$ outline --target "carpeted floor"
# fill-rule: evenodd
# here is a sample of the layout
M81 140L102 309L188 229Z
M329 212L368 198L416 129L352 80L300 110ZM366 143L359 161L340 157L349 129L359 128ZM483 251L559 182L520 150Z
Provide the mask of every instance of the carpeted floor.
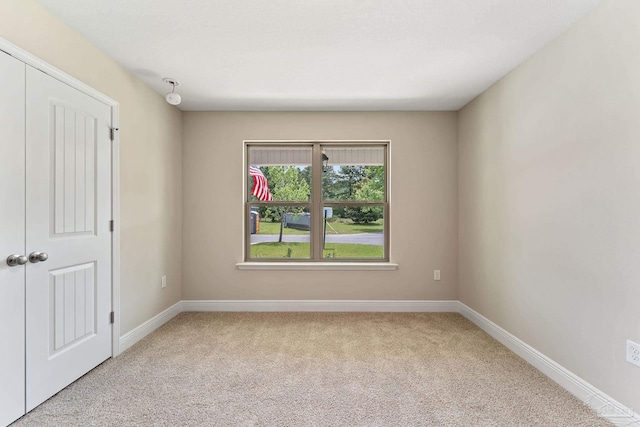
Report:
M453 313L182 313L116 359L109 360L16 422L15 426L408 426L609 426L608 422L595 416L585 405L461 316Z

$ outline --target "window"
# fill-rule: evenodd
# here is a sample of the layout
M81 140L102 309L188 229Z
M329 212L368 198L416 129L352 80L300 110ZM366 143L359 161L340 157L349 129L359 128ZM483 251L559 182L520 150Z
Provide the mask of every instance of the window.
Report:
M247 142L246 146L245 235L245 261L310 261L314 262L351 261L389 261L388 192L388 143L320 142Z

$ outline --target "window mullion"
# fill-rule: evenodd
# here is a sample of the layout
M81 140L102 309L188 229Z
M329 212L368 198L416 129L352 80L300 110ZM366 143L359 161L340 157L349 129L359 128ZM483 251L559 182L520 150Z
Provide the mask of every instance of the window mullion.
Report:
M317 143L313 145L312 162L312 195L311 200L312 204L311 215L311 231L310 236L312 249L311 254L311 258L316 261L322 259L322 208L322 146Z

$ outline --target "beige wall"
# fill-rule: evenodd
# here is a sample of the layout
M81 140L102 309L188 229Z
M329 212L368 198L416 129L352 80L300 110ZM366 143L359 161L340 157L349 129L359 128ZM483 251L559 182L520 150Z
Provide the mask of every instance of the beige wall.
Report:
M244 113L186 112L184 116L184 150L183 154L184 196L183 282L185 299L346 299L457 300L456 258L457 248L457 211L456 204L457 168L457 113L303 113ZM390 214L391 260L399 264L399 270L387 272L287 271L238 271L234 264L243 260L242 235L243 220L242 187L243 139L365 140L391 140L391 210ZM442 281L432 281L434 269L442 269Z
M459 268L460 300L598 388L632 408L640 409L640 369L625 362L626 338L640 342L640 54L640 3L636 0L608 0L579 23L460 111L459 144Z
M125 333L181 299L181 244L182 206L181 161L182 115L179 110L166 104L163 98L108 57L31 0L1 0L0 5L0 36L120 102L121 236L121 333ZM160 286L162 274L168 275L169 285L164 291Z

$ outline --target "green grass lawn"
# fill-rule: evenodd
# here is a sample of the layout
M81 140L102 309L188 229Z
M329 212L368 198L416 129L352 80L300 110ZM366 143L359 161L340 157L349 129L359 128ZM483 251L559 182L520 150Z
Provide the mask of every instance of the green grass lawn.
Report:
M371 233L383 233L383 220L379 220L374 223L364 224L354 224L351 220L345 219L340 219L333 222L329 222L327 226L327 234L348 234ZM259 234L279 234L280 230L280 222L262 222L261 220ZM283 234L296 234L300 235L309 233L308 231L292 229L293 228L283 228Z
M309 243L283 242L282 243L274 242L272 243L262 243L251 245L251 258L281 258L308 259L310 256L310 247ZM353 244L327 243L324 252L324 258L381 258L385 255L383 246L371 245Z
M355 244L335 243L327 243L325 247L324 254L324 258L384 258L384 247L376 245Z

